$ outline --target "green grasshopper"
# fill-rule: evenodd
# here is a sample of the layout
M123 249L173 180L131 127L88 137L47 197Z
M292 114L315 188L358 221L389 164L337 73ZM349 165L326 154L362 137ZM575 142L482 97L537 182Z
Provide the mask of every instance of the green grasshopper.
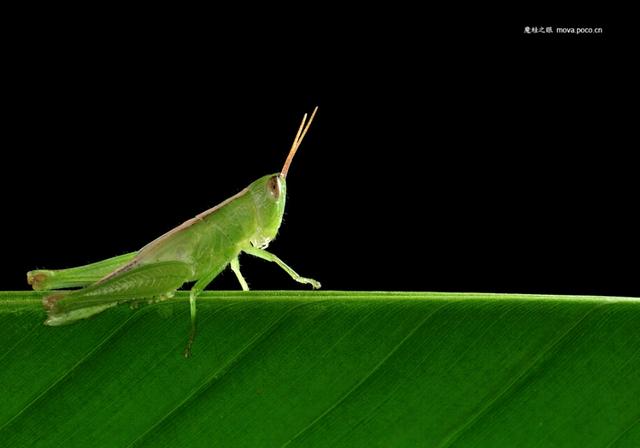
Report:
M314 288L320 288L320 283L313 279L302 277L275 255L265 250L269 243L275 238L281 224L286 200L286 177L293 158L308 130L317 110L316 106L307 123L307 113L303 118L281 172L259 178L237 194L169 231L137 251L83 266L59 270L35 270L27 273L28 283L36 290L52 290L76 287L84 287L76 290L56 291L43 297L43 303L48 315L45 325L55 326L68 324L94 315L120 303L143 299L165 299L171 297L184 283L195 281L190 291L191 332L184 356L189 356L195 334L196 312L196 298L229 264L244 291L250 290L240 271L238 257L243 252L276 263L297 282L309 284Z

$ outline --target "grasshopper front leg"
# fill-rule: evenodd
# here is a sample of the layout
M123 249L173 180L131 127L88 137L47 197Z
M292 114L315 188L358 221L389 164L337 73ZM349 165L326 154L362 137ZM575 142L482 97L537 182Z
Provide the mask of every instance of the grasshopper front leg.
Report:
M238 257L237 256L231 261L230 266L232 270L236 276L244 292L245 291L249 291L249 289L248 285L246 281L241 273L239 263Z
M254 247L250 246L243 249L243 253L244 252L262 259L275 263L292 277L296 281L300 283L309 284L315 289L319 289L321 286L320 282L310 278L303 277L298 274L278 257L276 255L269 252L263 249L261 249Z

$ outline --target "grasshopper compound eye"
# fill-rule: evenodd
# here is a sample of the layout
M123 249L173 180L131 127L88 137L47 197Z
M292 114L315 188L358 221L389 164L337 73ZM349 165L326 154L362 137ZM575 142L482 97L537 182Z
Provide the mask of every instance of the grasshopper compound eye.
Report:
M276 175L272 177L271 177L267 183L267 188L269 193L273 198L277 200L279 198L281 190L280 183L280 175Z

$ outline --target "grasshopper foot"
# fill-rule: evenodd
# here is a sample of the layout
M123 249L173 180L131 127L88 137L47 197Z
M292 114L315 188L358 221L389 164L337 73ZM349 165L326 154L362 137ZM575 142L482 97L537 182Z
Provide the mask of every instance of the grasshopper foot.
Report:
M36 270L27 272L27 280L28 284L32 286L34 290L42 290L47 289L45 285L47 281L53 275L53 271L41 270Z
M43 297L42 301L44 307L47 311L51 311L55 312L56 305L58 301L62 299L65 295L66 294L59 293L55 294L54 294Z

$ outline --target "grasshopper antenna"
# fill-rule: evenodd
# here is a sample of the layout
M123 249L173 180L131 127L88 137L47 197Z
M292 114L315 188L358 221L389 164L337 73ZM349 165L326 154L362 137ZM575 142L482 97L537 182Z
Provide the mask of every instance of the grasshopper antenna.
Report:
M312 122L318 109L316 105L307 123L307 114L304 115L301 123L293 142L289 153L282 169L281 174L284 178L286 178L289 168L293 159Z

